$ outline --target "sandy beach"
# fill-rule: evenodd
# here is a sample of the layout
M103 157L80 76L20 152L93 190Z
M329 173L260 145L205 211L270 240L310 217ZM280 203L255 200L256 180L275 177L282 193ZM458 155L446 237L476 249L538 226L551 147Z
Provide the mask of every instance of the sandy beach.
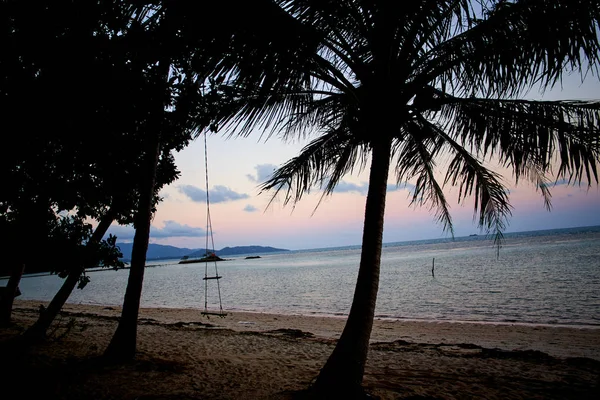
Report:
M7 382L23 382L14 398L36 397L70 399L286 399L309 385L330 354L345 322L343 318L232 312L223 318L201 316L200 310L180 309L141 309L138 333L138 354L135 361L122 366L100 367L92 362L106 347L116 327L120 311L119 307L111 307L68 304L51 330L49 340L14 362ZM600 399L600 330L595 328L384 320L376 319L374 326L364 383L368 392L379 399L424 398L445 399ZM14 308L13 326L0 330L0 339L12 338L35 321L41 301L17 301ZM27 384L34 375L36 384Z

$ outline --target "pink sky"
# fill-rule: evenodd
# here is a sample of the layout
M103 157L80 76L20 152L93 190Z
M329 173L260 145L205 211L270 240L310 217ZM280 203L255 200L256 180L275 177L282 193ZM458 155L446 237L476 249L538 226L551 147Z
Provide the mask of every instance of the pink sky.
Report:
M227 246L250 245L272 246L290 249L303 249L360 244L361 238L365 195L366 173L345 177L339 192L326 199L315 214L311 216L320 194L309 195L294 208L276 203L266 210L269 195L258 196L257 184L272 167L280 165L298 153L306 142L283 143L275 139L260 141L258 132L248 138L225 140L217 135L208 138L211 209L216 249ZM205 199L197 189L205 189L203 143L198 140L176 155L176 162L181 172L181 178L161 192L166 199L159 205L153 223L151 242L191 248L203 247L206 212ZM600 225L600 191L595 184L591 188L575 186L559 185L552 189L553 209L550 213L544 208L542 199L532 186L525 183L515 188L510 186L513 214L506 232ZM408 191L404 189L388 193L384 241L389 242L447 237L427 208L408 208ZM600 85L596 77L588 77L583 85L578 77L566 77L562 92L557 89L547 94L543 99L588 99L600 97ZM472 218L472 198L462 206L456 204L455 191L449 190L449 195L456 236L465 236L479 232ZM119 240L128 241L132 235L132 228L115 227L111 230L119 236ZM536 99L542 98L538 93L529 93L525 98ZM394 184L394 177L390 176L389 184Z

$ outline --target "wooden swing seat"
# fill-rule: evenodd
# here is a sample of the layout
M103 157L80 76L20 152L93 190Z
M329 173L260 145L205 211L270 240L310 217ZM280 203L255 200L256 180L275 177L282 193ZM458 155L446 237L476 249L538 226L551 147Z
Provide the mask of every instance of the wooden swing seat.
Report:
M221 312L213 312L205 311L200 313L203 315L210 315L223 317L227 316L227 313Z

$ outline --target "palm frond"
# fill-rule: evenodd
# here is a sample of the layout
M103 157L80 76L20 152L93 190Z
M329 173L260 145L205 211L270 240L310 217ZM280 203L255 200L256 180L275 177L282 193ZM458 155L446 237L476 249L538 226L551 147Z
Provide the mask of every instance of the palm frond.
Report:
M464 21L471 21L474 13L471 2L467 0L448 0L444 1L424 0L420 2L411 2L415 8L405 19L405 31L398 37L399 61L410 60L416 67L420 58L427 58L428 51L438 46L463 28Z
M353 1L325 0L296 0L296 1L283 1L282 8L301 22L310 26L321 34L323 46L321 56L334 64L339 71L348 76L355 75L360 78L365 78L368 70L367 62L369 55L368 46L369 26L358 3Z
M540 191L544 201L544 205L547 211L551 211L552 205L551 201L550 182L546 175L543 171L537 170L531 170L529 176L530 174L530 179L536 188L536 189Z
M351 129L355 115L351 110L357 107L347 95L335 93L327 95L317 99L307 104L305 108L293 111L282 127L284 139L304 134L307 132L315 133L319 131L328 131L335 130L337 126L340 129Z
M290 89L290 93L284 92L259 93L251 88L247 89L228 84L221 84L208 91L205 97L209 99L207 108L213 125L224 131L229 136L247 136L256 128L262 129L268 137L279 130L296 113L304 114L311 105L315 94L310 90L303 88Z
M557 156L560 162L556 177L565 178L574 183L581 183L585 178L590 186L593 180L598 184L598 173L597 168L600 157L600 101L555 101L501 100L472 98L462 99L448 97L442 101L446 103L442 108L441 116L447 121L447 126L453 137L459 138L462 143L467 144L484 157L497 156L505 166L512 168L516 183L523 174L537 180L536 175L551 173L554 160Z
M317 187L323 189L325 195L330 194L343 176L354 168L364 169L367 152L364 146L356 142L355 138L347 134L346 130L338 129L325 134L314 140L305 147L298 156L291 159L273 173L272 177L260 186L261 192L274 191L271 199L272 203L279 193L284 192L284 206L291 202L295 204L306 194Z
M408 181L416 178L415 188L411 200L411 205L429 205L430 210L434 210L437 221L441 223L444 229L448 231L453 235L453 225L448 203L442 188L435 178L435 159L442 148L443 142L430 128L430 124L422 124L412 121L406 128L403 139L396 139L393 144L392 153L397 155L397 160L395 168L397 184L403 181Z
M428 121L422 116L416 117L423 126L428 126L444 143L446 148L453 156L448 166L444 180L444 185L449 184L453 186L458 186L459 193L458 198L459 203L464 202L467 197L474 197L474 216L477 216L478 226L489 233L493 232L496 244L500 246L507 221L511 214L511 210L506 187L500 182L500 176L486 168L464 147L438 126Z
M323 48L322 38L316 29L291 15L281 6L281 1L260 0L245 4L225 1L211 3L209 10L217 14L227 15L227 25L217 18L194 24L190 23L186 32L190 46L199 50L194 52L191 63L196 71L204 76L225 77L234 80L239 87L251 88L255 91L262 90L269 92L291 86L296 87L309 85L311 73L315 70L314 56ZM182 7L192 7L186 3Z
M600 3L596 0L583 0L575 2L564 2L545 0L517 0L512 2L506 1L493 1L480 20L460 34L450 38L431 50L414 76L416 85L436 81L441 86L459 83L461 93L483 93L503 96L515 94L539 82L544 88L552 87L559 81L565 69L584 70L590 68L597 74L600 66Z

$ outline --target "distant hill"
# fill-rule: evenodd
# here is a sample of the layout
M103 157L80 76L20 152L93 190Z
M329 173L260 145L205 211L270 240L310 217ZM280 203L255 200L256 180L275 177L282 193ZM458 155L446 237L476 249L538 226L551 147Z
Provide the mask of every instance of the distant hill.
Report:
M205 255L206 249L199 249L179 248L174 246L154 244L149 244L147 254L147 260L169 259L180 258L186 256L190 258L201 257ZM266 253L277 252L284 252L290 250L264 246L237 246L233 247L226 247L215 252L220 256L228 256L246 254ZM123 254L123 260L128 261L131 259L132 243L117 243Z
M196 251L199 249L180 248L172 246L166 245L153 244L149 244L147 254L147 259L150 260L165 259L180 258ZM131 259L132 243L117 243L117 245L121 250L123 254L123 260L128 261Z

